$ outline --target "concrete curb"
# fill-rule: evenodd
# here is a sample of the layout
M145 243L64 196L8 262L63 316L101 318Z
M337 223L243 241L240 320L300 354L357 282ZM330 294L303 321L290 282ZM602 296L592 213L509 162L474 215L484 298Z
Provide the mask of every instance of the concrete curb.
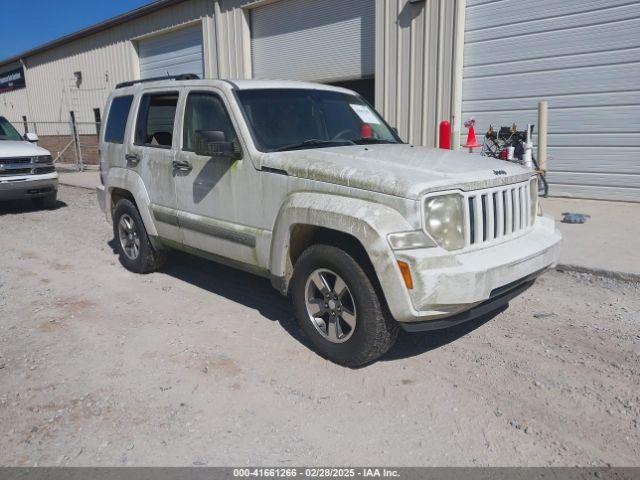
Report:
M558 271L563 272L570 272L585 273L627 282L640 283L640 274L606 270L605 269L593 268L569 264L559 264L554 268Z

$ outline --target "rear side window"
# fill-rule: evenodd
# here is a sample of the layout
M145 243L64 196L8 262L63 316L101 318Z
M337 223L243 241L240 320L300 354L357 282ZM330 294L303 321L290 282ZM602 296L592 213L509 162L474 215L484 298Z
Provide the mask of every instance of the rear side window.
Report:
M174 123L178 97L178 92L172 93L146 94L142 97L136 126L135 141L136 145L164 148L170 148L172 144Z
M123 144L127 120L132 102L133 96L128 95L114 98L112 102L106 127L104 140L107 142Z

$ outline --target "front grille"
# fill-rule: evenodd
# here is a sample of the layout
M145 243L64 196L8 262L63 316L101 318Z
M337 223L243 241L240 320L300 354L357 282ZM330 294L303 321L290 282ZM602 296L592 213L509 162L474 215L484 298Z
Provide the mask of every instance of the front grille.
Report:
M30 174L32 173L31 168L22 168L18 169L4 170L0 171L0 176L12 176Z
M32 157L13 157L11 158L0 158L0 165L22 164L28 164L32 162Z
M0 166L0 176L4 177L20 175L37 175L55 172L55 166L51 165L35 167L31 168L15 168L15 164L8 166Z
M530 207L529 182L515 184L469 192L466 196L466 228L466 247L475 246L488 242L502 240L519 234L530 227Z

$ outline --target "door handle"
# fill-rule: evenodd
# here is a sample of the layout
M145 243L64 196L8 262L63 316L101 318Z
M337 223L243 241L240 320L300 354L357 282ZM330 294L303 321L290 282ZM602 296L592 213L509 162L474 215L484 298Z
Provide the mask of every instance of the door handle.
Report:
M173 168L181 171L188 172L192 170L192 165L187 161L173 161Z
M139 158L137 154L126 154L125 157L126 161L130 164L136 165L139 161Z

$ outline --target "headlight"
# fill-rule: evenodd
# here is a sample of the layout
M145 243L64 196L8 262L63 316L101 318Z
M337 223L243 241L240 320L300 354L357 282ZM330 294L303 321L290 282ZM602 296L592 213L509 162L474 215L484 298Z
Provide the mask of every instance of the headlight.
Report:
M51 155L42 155L44 156L40 156L36 157L36 163L53 163L53 160Z
M532 177L529 183L530 205L530 225L534 224L538 209L538 181L537 177Z
M454 250L463 248L465 244L464 225L464 204L463 197L457 193L429 198L426 202L425 207L425 220L426 230L439 245L447 250Z

